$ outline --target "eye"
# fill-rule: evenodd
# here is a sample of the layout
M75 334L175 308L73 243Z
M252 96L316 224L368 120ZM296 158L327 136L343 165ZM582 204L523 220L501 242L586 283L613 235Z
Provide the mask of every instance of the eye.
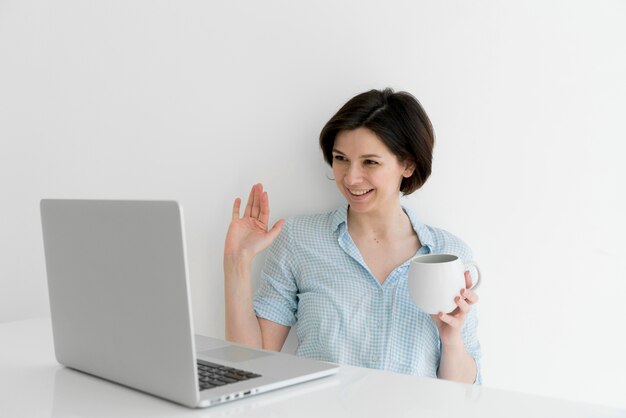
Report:
M344 156L340 155L334 155L333 158L333 160L338 161L346 161L346 158Z
M366 160L363 162L367 165L375 165L380 164L376 161L372 160Z

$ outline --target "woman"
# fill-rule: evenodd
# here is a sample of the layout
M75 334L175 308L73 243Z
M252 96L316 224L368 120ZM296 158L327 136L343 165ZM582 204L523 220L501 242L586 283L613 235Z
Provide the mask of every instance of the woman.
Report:
M478 301L477 294L464 288L455 300L458 307L450 314L427 315L413 304L407 291L407 273L410 259L417 254L440 253L454 254L465 260L471 259L471 251L461 240L446 231L425 225L408 209L401 206L400 194L407 195L421 187L430 175L434 137L430 121L417 100L408 93L386 89L362 93L349 100L330 120L320 133L320 144L325 160L332 168L336 185L347 201L342 207L330 213L279 220L270 230L268 196L260 183L252 187L243 216L240 217L240 198L235 199L231 222L226 238L224 259L227 339L252 346L278 351L282 348L291 326L297 322L298 348L296 354L321 360L470 383L480 383L480 346L476 335L477 318L472 305ZM249 268L255 255L270 247L258 292L253 301ZM471 285L471 276L466 272L467 288Z

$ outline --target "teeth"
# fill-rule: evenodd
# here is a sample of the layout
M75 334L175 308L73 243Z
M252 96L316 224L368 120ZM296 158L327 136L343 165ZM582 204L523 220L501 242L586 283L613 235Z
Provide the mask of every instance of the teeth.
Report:
M356 195L358 196L363 195L367 193L373 189L368 189L366 190L349 190L351 194Z

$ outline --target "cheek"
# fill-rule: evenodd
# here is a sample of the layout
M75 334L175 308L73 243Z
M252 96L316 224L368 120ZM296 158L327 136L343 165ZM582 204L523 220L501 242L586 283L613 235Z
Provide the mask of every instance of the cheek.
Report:
M333 165L332 170L332 181L333 179L338 186L340 184L342 175L341 174L341 170L336 166L338 165Z
M332 169L333 175L335 179L336 179L340 178L343 174L344 170L341 164L336 164L338 163L334 164L333 163Z
M399 189L401 182L403 178L403 173L398 170L392 170L388 169L380 172L378 178L381 182L389 185L390 186L396 187Z

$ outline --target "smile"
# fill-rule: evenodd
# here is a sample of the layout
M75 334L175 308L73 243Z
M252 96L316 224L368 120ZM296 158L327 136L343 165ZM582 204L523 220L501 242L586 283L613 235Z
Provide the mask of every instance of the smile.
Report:
M361 196L366 194L372 191L374 189L368 189L358 190L348 189L349 193L355 196Z

